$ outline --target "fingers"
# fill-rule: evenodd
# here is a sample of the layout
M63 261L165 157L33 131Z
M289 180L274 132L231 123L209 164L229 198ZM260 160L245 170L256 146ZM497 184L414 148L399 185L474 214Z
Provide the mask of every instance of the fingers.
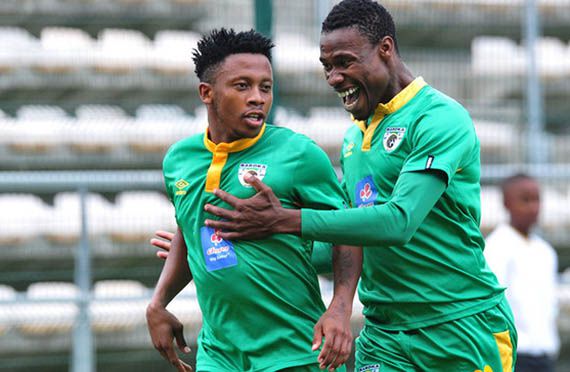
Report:
M262 182L259 178L255 176L250 174L246 174L243 179L249 184L258 192L269 190L270 190L270 188Z
M155 235L159 237L167 240L171 242L175 235L174 233L162 230L157 230L155 233Z
M322 341L322 326L320 322L319 322L315 325L314 330L312 345L312 351L314 351L318 349L321 345Z
M150 240L150 244L158 248L162 249L166 251L169 251L171 247L171 245L170 241L164 241L159 239L153 238Z
M186 342L184 338L183 332L183 328L182 327L174 330L174 336L178 347L183 353L187 354L191 351Z
M168 256L168 252L161 251L157 251L156 254L157 257L161 259L166 260Z
M224 191L219 189L215 189L213 193L216 196L231 206L235 208L239 202L241 200L240 199Z
M222 218L232 220L234 216L234 212L230 210L212 205L213 204L206 204L203 209L207 212Z

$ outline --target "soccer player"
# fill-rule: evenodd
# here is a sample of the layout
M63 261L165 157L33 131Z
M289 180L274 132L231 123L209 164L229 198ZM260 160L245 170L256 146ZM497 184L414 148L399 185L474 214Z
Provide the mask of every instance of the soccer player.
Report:
M256 192L243 178L251 173L273 187L280 204L288 208L338 209L344 207L345 195L327 156L312 140L291 131L264 123L272 102L271 41L254 31L236 33L232 30L221 29L214 31L199 42L193 56L199 81L199 95L208 112L208 130L203 134L183 139L171 147L164 158L163 169L167 193L175 208L178 230L172 241L172 247L147 310L147 320L153 344L180 372L191 368L178 357L172 346L174 337L181 351L189 352L182 333L182 325L165 307L190 280L194 281L204 323L198 338L197 371L211 372L226 371L318 371L323 368L344 370L343 364L350 354L351 345L350 318L353 298L361 268L361 248L336 246L333 255L335 289L332 302L325 312L315 271L310 261L313 242L294 235L278 234L256 241L222 239L218 230L204 225L204 221L215 217L203 211L206 202L225 206L212 193L218 188L223 188L241 197L250 197Z
M363 267L358 296L364 305L365 325L356 344L356 371L512 371L514 363L517 337L512 314L501 287L483 257L484 241L479 229L480 213L480 148L471 118L461 105L413 75L400 58L393 19L387 10L377 2L369 0L344 0L334 6L323 22L320 43L320 57L327 82L337 93L345 109L353 115L354 126L347 131L341 151L341 163L344 174L343 184L350 197L352 209L320 211L305 207L300 210L284 209L273 195L271 188L255 177L246 178L259 191L253 198L242 199L220 190L215 194L230 205L230 210L206 204L206 211L223 219L205 221L207 226L224 230L221 236L228 239L260 238L275 233L295 234L305 238L344 244L363 245Z

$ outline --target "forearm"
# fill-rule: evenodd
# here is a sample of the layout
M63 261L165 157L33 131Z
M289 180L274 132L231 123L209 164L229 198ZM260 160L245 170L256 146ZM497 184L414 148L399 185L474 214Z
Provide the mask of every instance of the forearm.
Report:
M192 275L188 266L187 259L187 248L181 231L178 229L172 241L170 251L165 262L151 301L151 306L158 306L165 307L192 279Z
M349 315L352 311L352 306L355 293L360 276L362 267L362 247L340 245L333 247L333 264L334 286L334 295L330 307L336 307L341 309Z
M419 226L445 191L446 183L439 175L427 173L404 173L393 191L393 196L387 203L367 208L352 209L329 211L322 211L303 209L301 214L302 224L302 234L304 238L341 244L376 246L383 245L402 245L409 241Z

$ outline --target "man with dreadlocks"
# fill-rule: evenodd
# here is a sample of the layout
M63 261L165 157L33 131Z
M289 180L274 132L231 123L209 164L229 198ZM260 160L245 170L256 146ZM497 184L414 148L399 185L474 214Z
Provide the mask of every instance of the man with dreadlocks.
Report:
M208 112L208 127L205 133L184 139L173 145L165 155L163 169L166 191L175 208L178 228L147 312L148 327L155 347L180 371L190 371L190 366L181 360L172 347L174 337L181 351L189 352L183 336L181 323L165 307L190 280L194 281L203 318L202 328L198 338L197 370L206 372L263 371L312 372L324 368L345 370L342 364L349 358L352 342L350 323L352 302L361 268L361 249L347 246L333 247L334 260L344 263L333 267L335 289L332 302L325 314L315 270L311 263L312 242L290 234L277 234L258 241L235 241L222 238L219 231L204 224L204 220L216 218L202 209L208 203L227 206L214 196L213 191L221 187L241 197L253 196L256 191L243 179L251 173L273 187L280 203L287 208L341 209L345 204L345 196L327 155L308 137L264 123L272 103L271 41L254 31L237 32L220 28L203 38L194 52L195 71L200 81L198 93Z
M340 244L363 245L363 264L359 295L364 307L365 325L356 343L356 371L485 371L512 371L514 365L517 336L511 311L496 277L489 268L483 255L484 241L479 229L480 213L480 147L471 118L461 105L412 74L400 58L393 19L384 7L372 0L343 0L332 9L322 24L320 44L320 58L327 82L338 94L346 111L351 112L355 125L347 131L341 153L344 186L350 197L352 209L322 211L306 208L296 210L281 208L270 187L254 176L246 179L260 192L244 201L219 190L216 195L230 204L230 211L214 205L206 205L207 211L224 220L206 220L207 226L224 230L220 236L227 239L261 238L274 233L296 234L305 238Z

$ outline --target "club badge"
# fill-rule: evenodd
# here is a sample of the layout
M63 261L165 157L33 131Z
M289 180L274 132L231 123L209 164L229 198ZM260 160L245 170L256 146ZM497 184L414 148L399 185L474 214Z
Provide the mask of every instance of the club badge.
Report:
M244 176L249 173L255 176L261 180L265 177L267 166L263 164L249 163L241 163L239 167L238 174L238 178L242 186L247 187L253 187L244 181Z
M388 152L392 152L398 147L402 140L405 134L406 128L398 127L390 127L386 129L383 138L383 145L384 149Z

